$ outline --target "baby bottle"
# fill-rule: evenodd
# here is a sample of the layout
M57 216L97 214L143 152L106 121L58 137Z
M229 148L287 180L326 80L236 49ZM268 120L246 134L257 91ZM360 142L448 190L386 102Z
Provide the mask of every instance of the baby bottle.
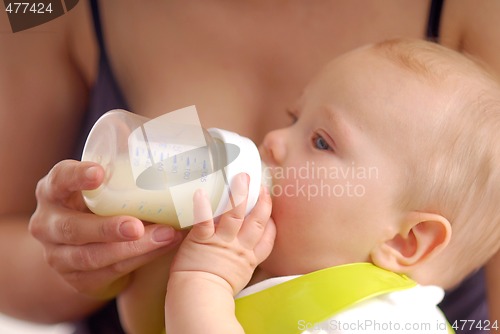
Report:
M93 127L87 139L81 161L92 161L101 164L105 171L104 182L96 189L82 192L84 199L90 210L99 215L130 215L149 222L169 224L176 228L183 228L195 224L193 212L193 196L196 189L204 188L211 202L214 218L238 205L231 194L231 182L236 175L243 172L250 176L249 192L247 202L247 213L253 208L257 200L261 185L263 168L258 150L251 140L229 131L213 128L206 130L202 128L195 107L192 106L170 112L152 120L123 110L112 110L103 115Z

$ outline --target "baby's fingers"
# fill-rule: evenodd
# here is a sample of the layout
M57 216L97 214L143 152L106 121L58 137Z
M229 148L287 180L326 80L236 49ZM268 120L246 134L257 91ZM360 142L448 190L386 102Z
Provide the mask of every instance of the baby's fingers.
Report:
M199 240L205 240L211 238L214 234L215 230L212 211L211 204L206 192L202 189L197 189L193 197L194 217L194 222L195 224L192 229L190 234L195 238Z
M249 178L247 174L241 173L235 177L231 183L231 206L234 206L222 215L218 223L217 230L217 235L227 241L232 240L237 236L245 217L246 206L248 193L248 186Z
M245 247L253 249L263 236L271 214L272 208L272 201L270 196L266 189L262 187L257 203L253 209L245 219L245 221L239 233L238 237L240 241Z
M272 218L270 218L267 223L262 237L258 243L255 247L254 251L256 258L259 263L265 260L270 254L273 248L276 235L276 227Z

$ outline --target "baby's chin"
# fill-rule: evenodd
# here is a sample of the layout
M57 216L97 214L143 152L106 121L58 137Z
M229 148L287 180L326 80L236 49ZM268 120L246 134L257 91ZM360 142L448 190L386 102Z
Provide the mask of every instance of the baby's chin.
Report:
M276 250L273 249L269 257L261 263L258 267L261 272L260 276L267 278L289 276L298 275L302 275L307 273L311 271L310 265L305 265L301 261L297 261L284 254L284 251Z

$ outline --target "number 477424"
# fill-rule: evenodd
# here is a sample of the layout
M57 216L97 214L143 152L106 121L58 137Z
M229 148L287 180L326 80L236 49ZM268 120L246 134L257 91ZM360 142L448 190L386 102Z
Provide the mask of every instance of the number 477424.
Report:
M37 14L52 13L53 9L52 10L52 5L50 2L47 4L40 2L9 2L6 8L6 12L10 14L14 13L15 14L19 14L23 13L24 14L29 12Z
M498 325L498 320L493 321L485 320L472 320L468 319L470 320L455 320L452 325L453 330L468 330L477 329L485 331L496 330L498 330L499 326Z

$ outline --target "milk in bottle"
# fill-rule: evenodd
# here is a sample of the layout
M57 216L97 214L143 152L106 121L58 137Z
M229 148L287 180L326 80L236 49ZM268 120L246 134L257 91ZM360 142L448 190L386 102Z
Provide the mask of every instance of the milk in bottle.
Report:
M234 176L243 172L250 176L249 193L247 203L247 213L251 210L256 203L261 184L263 167L257 148L252 141L233 132L214 128L206 130L202 128L195 107L191 106L165 114L152 120L123 110L114 110L105 114L96 122L87 139L81 161L92 161L101 164L105 171L105 180L97 189L83 192L84 199L90 210L97 214L105 216L116 215L130 215L149 222L169 224L176 228L184 228L194 224L193 207L193 194L198 188L203 188L211 201L214 218L238 204L231 195L231 182Z

